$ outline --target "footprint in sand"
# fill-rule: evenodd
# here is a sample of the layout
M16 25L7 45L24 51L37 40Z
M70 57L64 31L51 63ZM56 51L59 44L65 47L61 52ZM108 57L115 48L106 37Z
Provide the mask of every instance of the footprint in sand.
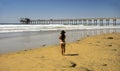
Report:
M74 68L78 65L76 63L72 62L70 62L70 66L68 66Z
M112 51L117 51L117 49L112 49Z
M91 68L83 67L84 66L78 67L76 63L72 61L68 62L70 63L69 66L69 68L74 68L75 70L76 71L95 71ZM62 71L64 71L63 69Z
M85 67L79 67L77 71L93 71Z
M109 44L105 46L111 47L114 45L111 44Z
M45 44L41 45L44 47L47 45Z
M29 50L25 50L23 51L27 51Z
M107 66L107 64L103 64L102 66Z
M107 37L107 39L115 39L112 37Z
M41 56L39 57L33 57L36 58L45 58L45 56Z

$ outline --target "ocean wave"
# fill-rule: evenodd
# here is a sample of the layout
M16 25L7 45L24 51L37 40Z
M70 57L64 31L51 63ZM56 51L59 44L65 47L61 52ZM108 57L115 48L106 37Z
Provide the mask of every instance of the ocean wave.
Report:
M31 31L45 31L58 30L64 30L62 29L66 30L70 30L81 29L97 29L110 28L120 28L120 26L90 26L76 25L0 25L0 33L14 32L18 32Z

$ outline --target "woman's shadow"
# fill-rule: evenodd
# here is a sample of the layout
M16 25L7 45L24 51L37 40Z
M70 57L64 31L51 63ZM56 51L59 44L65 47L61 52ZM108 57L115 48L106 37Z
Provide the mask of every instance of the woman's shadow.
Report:
M80 54L64 54L64 56L78 56Z

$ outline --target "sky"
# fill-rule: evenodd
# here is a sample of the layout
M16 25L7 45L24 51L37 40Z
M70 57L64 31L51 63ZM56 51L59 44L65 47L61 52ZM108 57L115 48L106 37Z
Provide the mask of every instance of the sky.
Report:
M65 18L69 19L82 18L97 18L106 17L104 18L113 17L119 17L120 19L120 0L0 0L0 23L18 23L21 17L22 18L39 19L67 19Z

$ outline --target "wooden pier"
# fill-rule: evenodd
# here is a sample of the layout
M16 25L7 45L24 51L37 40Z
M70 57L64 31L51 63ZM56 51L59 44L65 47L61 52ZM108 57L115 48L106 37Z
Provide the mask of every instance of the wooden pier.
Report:
M53 24L57 24L70 25L89 25L87 26L93 25L97 26L98 25L103 26L107 26L111 25L115 26L116 25L120 25L120 18L89 18L75 19L53 19L41 20L39 19L35 20L31 20L27 18L24 18L19 22L23 23L30 24L41 24L46 25Z

